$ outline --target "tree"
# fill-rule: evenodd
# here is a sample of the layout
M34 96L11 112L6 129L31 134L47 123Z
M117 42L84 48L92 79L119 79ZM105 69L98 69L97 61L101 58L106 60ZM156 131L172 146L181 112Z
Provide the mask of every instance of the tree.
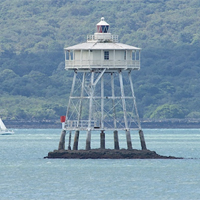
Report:
M158 106L155 111L154 111L150 117L152 119L159 119L176 118L184 118L184 115L183 110L180 106L173 104L172 105L168 104L163 104L165 105Z

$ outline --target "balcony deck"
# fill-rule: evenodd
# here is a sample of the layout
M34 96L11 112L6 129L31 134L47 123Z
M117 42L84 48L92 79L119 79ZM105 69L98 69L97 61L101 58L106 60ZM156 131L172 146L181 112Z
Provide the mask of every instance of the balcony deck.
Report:
M140 61L138 60L126 60L122 61L106 60L69 60L65 60L65 69L68 70L83 70L100 69L104 69L104 68L112 70L120 69L121 70L139 70L140 68Z

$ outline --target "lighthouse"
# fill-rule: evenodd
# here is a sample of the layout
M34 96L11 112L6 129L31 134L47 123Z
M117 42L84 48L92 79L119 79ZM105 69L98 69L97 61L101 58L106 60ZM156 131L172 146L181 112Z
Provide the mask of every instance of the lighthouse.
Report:
M63 125L59 146L59 150L64 149L65 147L65 135L69 134L68 149L78 150L79 134L86 131L85 144L85 149L89 151L92 147L91 134L100 134L100 148L105 150L105 134L109 132L113 132L113 149L120 149L120 142L118 138L118 132L123 130L127 145L127 149L132 149L131 133L135 131L139 133L139 136L142 150L146 149L145 141L139 118L131 73L136 70L140 70L140 57L141 49L137 47L124 44L118 42L118 36L110 34L110 26L105 20L103 16L98 24L96 24L96 32L92 35L87 35L87 42L64 48L65 54L65 69L68 70L73 71L73 76L71 90L67 107L66 115ZM74 132L74 140L73 147L71 147L71 136Z

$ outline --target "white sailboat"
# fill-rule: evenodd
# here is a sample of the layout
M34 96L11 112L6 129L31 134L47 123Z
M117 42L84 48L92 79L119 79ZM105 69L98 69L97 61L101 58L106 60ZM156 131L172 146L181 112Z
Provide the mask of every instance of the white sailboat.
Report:
M7 129L1 118L0 119L0 134L3 135L10 135L14 133L14 131L12 130Z

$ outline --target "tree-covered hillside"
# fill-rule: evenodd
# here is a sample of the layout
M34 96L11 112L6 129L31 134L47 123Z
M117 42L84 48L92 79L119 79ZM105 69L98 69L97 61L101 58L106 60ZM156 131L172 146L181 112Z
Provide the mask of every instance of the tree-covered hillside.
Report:
M199 0L118 0L73 0L11 0L0 0L0 94L0 114L3 118L39 120L48 119L56 119L65 114L71 83L71 73L64 70L64 58L63 47L72 45L86 41L86 36L95 32L96 25L102 16L110 25L110 33L120 36L118 41L142 48L141 65L141 71L133 73L135 90L140 117L153 119L172 118L200 118L200 91L198 87L200 80L200 6Z

